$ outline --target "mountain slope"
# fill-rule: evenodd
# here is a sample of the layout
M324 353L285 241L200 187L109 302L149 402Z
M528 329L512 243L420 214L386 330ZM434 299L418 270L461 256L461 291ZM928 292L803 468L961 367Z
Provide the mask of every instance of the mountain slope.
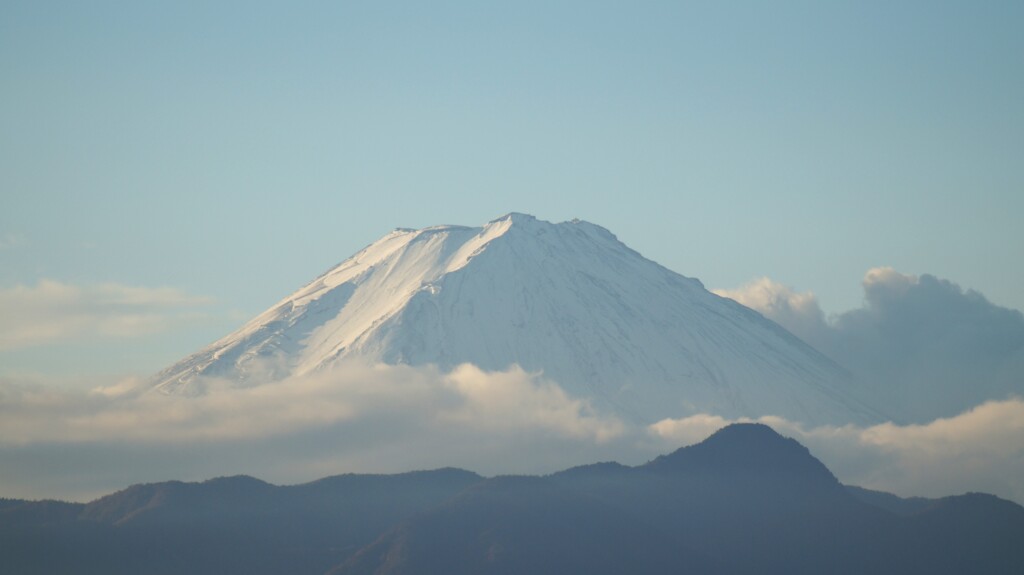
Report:
M158 374L154 386L165 392L199 393L202 377L223 377L244 384L320 372L349 359L395 364L436 365L445 370L466 362L488 370L503 370L514 364L558 382L570 394L592 400L596 408L642 423L707 411L729 417L779 415L807 423L837 423L873 421L875 414L848 397L842 386L849 380L844 370L771 321L733 301L709 293L698 280L686 278L642 257L601 227L580 220L555 224L512 213L481 228L442 226L416 230L396 229L224 338Z
M639 517L538 477L497 477L472 487L439 507L404 522L330 573L334 575L444 574L549 574L580 573L603 574L639 573L678 573L681 565L688 565L696 572L714 572L717 565L697 551L665 535Z

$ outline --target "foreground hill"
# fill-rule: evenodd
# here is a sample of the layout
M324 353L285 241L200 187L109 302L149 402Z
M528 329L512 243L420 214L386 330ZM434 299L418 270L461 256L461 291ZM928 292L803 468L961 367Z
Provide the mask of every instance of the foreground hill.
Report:
M323 573L378 537L385 530L405 518L435 506L483 479L479 475L459 470L447 469L394 475L342 475L298 486L274 486L244 475L194 483L172 482L136 485L84 505L52 502L24 502L0 507L0 573L35 574L73 573L80 574L282 574Z
M0 501L0 573L125 573L404 575L435 573L843 573L1024 573L1024 507L989 495L973 494L937 499L906 498L844 486L800 444L758 424L736 424L723 429L702 442L632 468L611 462L573 468L545 477L483 477L452 469L394 475L345 475L296 486L277 487L249 477L222 478L201 483L172 482L135 486L84 505L55 502Z

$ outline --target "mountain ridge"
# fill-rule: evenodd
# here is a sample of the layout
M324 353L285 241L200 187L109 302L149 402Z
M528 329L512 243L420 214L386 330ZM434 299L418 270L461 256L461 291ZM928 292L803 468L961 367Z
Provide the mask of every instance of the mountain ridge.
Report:
M1024 565L1018 534L1024 532L1024 507L989 495L969 494L930 500L904 500L893 495L843 487L805 447L760 424L734 424L700 442L662 456L673 465L603 463L573 468L547 476L503 476L486 478L469 471L450 468L390 475L341 474L298 485L275 486L248 476L222 477L200 482L173 481L133 486L85 504L0 500L0 552L2 571L29 575L60 572L112 575L182 573L268 575L285 572L301 575L413 575L423 573L679 573L931 573L943 575L968 571L1016 575Z

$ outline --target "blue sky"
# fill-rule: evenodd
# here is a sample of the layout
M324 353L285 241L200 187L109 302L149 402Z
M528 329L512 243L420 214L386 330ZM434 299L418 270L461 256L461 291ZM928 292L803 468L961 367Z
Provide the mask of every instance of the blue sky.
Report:
M638 252L712 288L734 288L762 275L816 295L826 312L842 312L862 305L861 278L868 269L886 265L908 274L933 274L979 291L1001 306L1024 309L1021 216L1024 206L1024 35L1024 4L1017 2L418 2L7 2L0 7L0 292L23 314L66 318L69 307L83 316L77 325L55 322L31 341L0 343L0 374L147 374L205 345L391 229L450 223L478 225L512 210L555 221L579 217L607 227Z

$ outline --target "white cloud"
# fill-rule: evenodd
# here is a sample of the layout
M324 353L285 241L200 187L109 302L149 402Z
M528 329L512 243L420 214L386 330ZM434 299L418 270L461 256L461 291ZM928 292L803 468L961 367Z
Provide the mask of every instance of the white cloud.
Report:
M711 290L717 295L732 299L759 312L766 317L778 323L802 339L809 341L819 338L822 332L827 329L824 314L813 292L797 292L793 288L776 282L766 277L762 277L734 290L719 289Z
M696 414L685 418L675 419L665 419L650 425L647 431L654 436L665 441L665 448L669 448L673 445L677 446L694 444L701 441L719 429L732 423L753 421L748 419L729 420L720 416L707 414Z
M452 465L484 473L545 473L584 463L613 460L635 465L684 445L698 442L732 421L710 413L660 421L648 426L633 426L595 412L586 401L567 395L556 383L517 368L491 373L466 364L446 373L430 367L371 365L349 362L332 371L246 388L233 387L224 381L207 380L205 393L196 397L169 396L149 391L141 381L127 380L86 392L69 392L32 384L0 383L0 496L85 497L106 493L134 482L202 478L245 472L274 482L299 482L344 472L395 472ZM906 495L940 496L969 491L985 491L1024 502L1024 400L1015 398L983 404L956 416L919 425L831 426L808 428L774 416L759 419L806 445L844 482Z
M0 445L22 445L44 442L76 443L124 440L163 444L262 438L352 421L373 419L398 414L407 427L453 427L487 433L544 433L601 443L615 438L625 430L621 421L596 415L586 401L569 397L558 385L514 367L504 372L487 373L471 365L463 365L446 374L432 367L386 366L348 362L338 369L247 387L235 387L225 380L206 379L203 394L193 397L160 394L148 390L136 380L127 380L84 393L58 391L44 387L7 384L0 386L0 408L7 414L0 422Z
M886 266L868 270L862 282L865 298L863 307L833 316L826 321L815 297L763 278L736 290L716 290L721 295L730 297L772 319L853 372L860 379L852 390L864 402L900 423L922 423L943 417L951 417L988 400L1003 400L1024 393L1024 314L992 304L981 294L927 274L919 276L904 274Z
M870 269L866 272L862 282L866 292L870 294L879 289L883 289L899 295L905 295L914 286L920 284L920 277L913 275L903 274L888 266L883 266Z
M456 393L461 400L459 406L438 412L438 419L456 423L477 429L496 430L545 430L568 437L604 443L622 435L626 427L618 419L599 417L585 400L570 397L556 384L525 372L516 366L505 372L487 373L470 364L463 364L444 377L444 387Z
M565 465L609 458L627 438L627 427L617 419L596 414L587 401L569 396L554 383L516 368L491 374L465 364L446 374L432 367L369 365L351 362L331 371L243 388L233 387L224 381L205 380L205 393L195 397L170 396L147 390L136 381L128 380L87 392L65 392L35 385L0 384L0 490L0 496L79 497L83 488L77 484L87 469L104 478L90 495L123 487L129 482L208 477L246 472L276 481L301 481L346 471L401 471L428 467L459 466L486 473L551 472ZM28 480L10 476L29 473L36 470ZM173 469L160 471L171 460L177 461ZM89 459L78 467L73 462Z
M197 307L208 305L213 301L209 298L190 295L173 288L148 288L107 283L88 286L79 286L43 279L33 286L19 285L6 289L0 289L0 350L20 349L63 341L95 337L123 338L162 332L176 324L193 318Z

